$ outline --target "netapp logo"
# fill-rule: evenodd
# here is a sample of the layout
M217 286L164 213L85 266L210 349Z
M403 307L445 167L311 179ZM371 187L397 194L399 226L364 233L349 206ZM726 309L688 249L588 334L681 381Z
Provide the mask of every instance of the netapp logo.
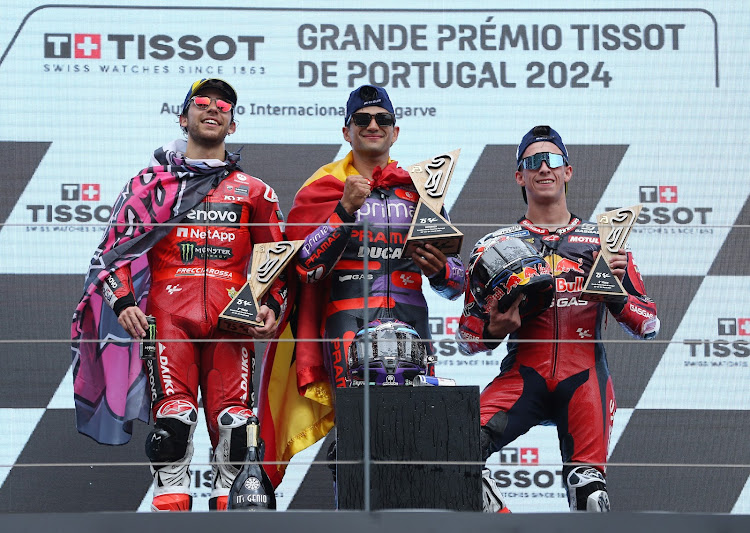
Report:
M237 55L250 61L256 61L256 46L264 41L264 36L239 36L235 38L225 35L215 35L205 39L196 35L185 35L177 37L161 34L150 36L142 34L97 34L83 33L79 34L44 33L44 58L49 59L95 59L142 60L146 59L167 60L178 58L188 61L198 61L207 57L217 61L224 61L232 59Z

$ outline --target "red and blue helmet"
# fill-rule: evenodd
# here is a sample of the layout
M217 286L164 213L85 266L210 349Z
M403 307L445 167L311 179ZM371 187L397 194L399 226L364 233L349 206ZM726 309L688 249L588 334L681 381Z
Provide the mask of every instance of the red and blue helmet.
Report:
M541 313L550 306L554 293L554 281L550 267L542 256L531 244L516 237L501 236L490 240L475 250L470 259L468 268L470 289L475 300L486 313L489 306L496 302L501 313L507 311L520 294L524 294L525 298L519 309L522 319Z

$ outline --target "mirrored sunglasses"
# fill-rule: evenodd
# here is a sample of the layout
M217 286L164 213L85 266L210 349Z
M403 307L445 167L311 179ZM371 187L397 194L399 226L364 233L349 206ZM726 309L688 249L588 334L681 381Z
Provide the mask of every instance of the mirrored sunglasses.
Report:
M212 101L215 102L217 109L222 112L227 113L231 111L233 107L233 104L223 99L204 96L199 95L191 97L191 102L199 109L203 110L208 109Z
M552 169L567 165L567 161L563 155L546 152L541 152L524 158L519 162L518 170L524 169L529 170L538 170L541 166L542 162L546 162L548 167Z

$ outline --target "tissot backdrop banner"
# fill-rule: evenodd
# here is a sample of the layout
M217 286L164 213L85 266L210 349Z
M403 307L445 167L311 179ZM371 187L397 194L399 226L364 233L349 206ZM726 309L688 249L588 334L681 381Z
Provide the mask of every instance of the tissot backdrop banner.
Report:
M460 10L451 3L382 1L368 10L337 2L285 2L283 6L212 6L189 0L140 6L40 4L22 1L4 10L0 28L2 194L0 198L0 381L0 511L148 510L151 480L142 445L149 427L137 422L132 442L122 447L103 447L75 432L68 334L71 314L82 290L83 276L116 197L127 179L146 166L154 149L182 135L176 119L189 84L203 76L227 79L238 91L237 132L229 139L232 149L241 148L243 169L273 185L287 214L297 188L320 166L348 152L341 133L347 95L365 82L388 88L401 130L391 155L405 166L460 147L461 151L445 203L454 224L465 233L464 261L478 237L523 215L525 206L513 177L516 144L533 125L549 124L563 135L574 171L567 198L572 212L585 219L614 208L640 204L644 207L629 240L650 294L658 303L663 332L655 342L635 343L610 318L605 335L617 399L608 476L613 509L750 513L750 365L749 182L743 154L750 137L749 7L739 2L568 2L563 9L553 2L468 2ZM537 427L489 460L513 512L555 512L567 509L555 428ZM453 340L463 304L429 295L432 334L438 341L438 375L483 388L497 373L506 347L473 356L460 355ZM296 458L277 494L282 509L331 508L330 476L309 463L325 457L319 444ZM204 427L197 429L193 473L195 509L207 509L210 447ZM561 294L557 305L582 306L587 303Z

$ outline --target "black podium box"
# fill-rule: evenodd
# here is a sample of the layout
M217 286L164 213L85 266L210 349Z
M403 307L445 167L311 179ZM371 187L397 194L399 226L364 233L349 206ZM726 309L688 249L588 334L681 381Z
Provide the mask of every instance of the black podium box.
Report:
M370 388L370 443L372 460L402 462L398 464L370 464L370 505L372 510L387 509L440 509L462 511L482 511L481 484L479 404L479 387L443 387L375 386ZM346 388L336 390L337 461L363 461L363 410L364 388ZM361 464L337 464L337 479L338 503L340 509L364 509L364 468ZM458 462L471 462L475 464L454 464Z

